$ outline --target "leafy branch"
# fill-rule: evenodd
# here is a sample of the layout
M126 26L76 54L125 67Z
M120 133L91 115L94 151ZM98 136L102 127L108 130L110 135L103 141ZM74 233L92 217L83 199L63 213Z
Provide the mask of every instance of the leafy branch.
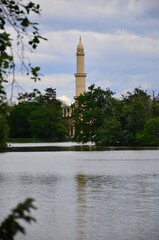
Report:
M3 83L7 82L8 75L12 73L13 74L12 87L12 92L11 96L13 96L13 88L15 81L15 55L17 55L20 60L21 64L21 70L26 72L27 75L31 74L31 78L35 81L40 79L40 68L32 66L30 61L26 62L25 52L28 47L30 51L34 51L37 47L41 40L47 40L46 38L42 37L39 33L38 23L32 22L29 18L29 14L34 13L40 15L41 12L40 5L29 1L24 2L24 0L20 0L16 1L12 0L0 0L0 60L0 94L5 94L3 87ZM15 32L11 34L10 26ZM16 39L16 50L14 44L14 39Z
M36 219L30 215L31 208L32 209L36 209L36 208L33 204L34 200L30 198L27 198L23 203L19 203L16 208L13 209L11 214L1 223L0 228L0 240L14 240L14 236L19 232L20 232L23 234L25 234L26 233L24 227L17 221L22 220L23 220L28 223L35 222L36 222Z

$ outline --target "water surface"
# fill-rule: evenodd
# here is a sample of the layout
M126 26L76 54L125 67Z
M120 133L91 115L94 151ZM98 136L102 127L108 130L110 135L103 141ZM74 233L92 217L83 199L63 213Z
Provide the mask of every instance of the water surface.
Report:
M78 147L78 151L72 150L66 151L46 151L26 152L9 152L0 154L0 222L8 214L10 209L14 207L19 201L23 201L27 197L31 197L35 199L38 210L32 212L38 222L31 225L26 225L27 236L17 236L17 240L24 239L67 240L94 240L98 239L115 240L141 239L146 240L159 240L159 149L133 150L121 150L113 149L98 151L90 151L90 146L88 151L81 151ZM62 144L56 147L70 147L69 143Z

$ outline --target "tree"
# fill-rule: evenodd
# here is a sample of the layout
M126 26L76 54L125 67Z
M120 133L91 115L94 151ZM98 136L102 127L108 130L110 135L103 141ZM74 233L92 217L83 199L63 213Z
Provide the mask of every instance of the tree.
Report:
M151 100L150 95L147 94L147 91L145 91L139 88L135 88L134 92L133 93L127 92L127 96L121 96L123 97L122 102L122 109L120 121L122 126L123 137L122 141L124 145L135 145L136 143L136 138L137 134L143 131L145 123L146 123L149 118L151 114L150 104Z
M36 209L36 208L33 204L34 199L28 198L23 203L19 203L16 208L13 209L11 214L1 223L0 228L0 240L14 240L17 233L20 232L23 234L25 234L25 229L21 224L21 220L22 220L28 223L35 222L36 222L36 219L30 215L31 208L32 209ZM20 220L20 224L19 222Z
M50 88L46 88L45 90L45 94L43 95L40 94L37 98L37 99L41 104L45 103L52 104L50 105L55 104L56 100L55 102L56 98L56 89Z
M155 95L155 91L153 91L152 94L152 100L150 104L151 110L151 114L152 112L151 117L154 118L155 118L159 116L159 93L156 97Z
M62 110L61 103L60 101L56 99L56 90L51 88L47 88L45 91L45 94L39 96L36 100L38 104L38 107L33 111L32 111L29 119L30 125L30 130L33 138L34 137L44 139L49 139L55 141L64 139L67 132L67 128L66 128L64 120L62 118Z
M59 140L63 140L65 136L67 131L64 120L62 118L62 111L61 102L56 99L56 90L51 88L46 88L44 95L39 92L35 91L32 93L26 93L19 96L20 103L12 107L12 110L9 118L10 128L10 137L17 138L36 138L55 141Z
M8 135L12 138L29 138L33 137L31 135L29 118L32 111L36 109L38 106L33 102L23 102L11 107L10 115L9 117L10 135Z
M159 145L159 117L155 118L154 120L154 118L149 120L148 121L145 125L144 128L143 133L141 133L137 134L137 140L138 144L142 145L146 145L150 146Z
M9 129L7 120L8 114L8 107L7 103L3 102L5 103L1 102L0 105L0 148L1 148L5 147L5 143L7 140Z
M109 106L108 103L106 107L104 107L105 109L103 117L103 123L97 130L97 132L98 144L103 145L108 145L106 146L113 145L117 145L122 144L122 128L120 120L122 105L121 106L121 101L115 98L112 98L111 96Z
M141 145L146 145L150 146L159 145L159 93L156 97L154 92L153 90L152 98L149 105L150 111L150 116L147 122L145 123L143 131L137 134L137 143Z
M96 88L94 84L88 88L88 92L85 93L76 98L76 101L73 107L72 117L73 117L75 129L74 141L81 142L85 143L89 141L93 142L98 143L99 140L97 134L97 129L103 125L105 112L110 113L111 111L112 105L114 101L112 97L113 93L113 92L108 89L106 89L106 91L101 89L100 87Z
M145 91L139 88L135 88L133 92L127 92L127 94L122 96L122 99L117 99L113 97L113 92L107 88L105 91L100 88L95 88L95 86L91 85L86 93L76 98L76 101L73 107L73 111L72 115L74 120L75 132L74 141L81 142L85 143L89 141L94 142L99 145L124 145L128 146L137 145L158 145L159 143L159 97L151 98L149 94Z
M121 125L119 121L117 120L115 116L110 117L108 118L109 119L105 118L102 126L97 129L98 144L102 145L106 145L108 146L113 145L117 145L121 144L121 139L122 141L121 135L122 137Z
M1 144L4 145L6 139L7 131L5 119L6 119L7 106L5 96L4 85L7 81L8 75L12 74L13 78L12 82L11 99L13 95L13 88L16 81L15 77L16 69L15 54L20 59L21 65L21 70L26 72L28 76L30 73L30 77L35 81L41 78L39 72L41 68L32 66L30 61L26 62L25 52L28 47L31 51L36 49L41 39L45 39L39 34L38 23L30 21L29 17L32 13L39 14L41 13L40 5L34 3L30 1L18 0L20 1L8 0L0 0L0 61L0 120L0 132ZM11 35L10 26L14 33ZM6 107L5 112L3 109L5 105ZM13 40L16 39L16 42Z

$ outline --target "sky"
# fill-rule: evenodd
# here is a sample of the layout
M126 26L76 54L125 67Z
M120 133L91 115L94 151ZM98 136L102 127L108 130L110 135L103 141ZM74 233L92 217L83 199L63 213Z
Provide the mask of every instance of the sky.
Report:
M96 87L100 86L103 89L110 88L119 97L128 91L132 91L136 87L140 87L150 93L154 90L156 94L159 93L159 0L65 0L35 0L35 2L40 4L42 11L40 17L33 18L39 23L39 28L42 35L48 39L47 41L42 41L35 54L27 53L32 63L41 67L41 71L44 75L41 80L35 83L18 72L16 75L16 79L21 88L15 85L14 98L21 89L30 92L36 87L42 92L49 87L56 88L57 97L63 100L68 105L74 102L75 90L75 80L74 73L76 73L76 50L79 40L80 34L85 52L85 72L87 73L86 84L87 89L91 84L95 83ZM7 93L10 91L8 86Z

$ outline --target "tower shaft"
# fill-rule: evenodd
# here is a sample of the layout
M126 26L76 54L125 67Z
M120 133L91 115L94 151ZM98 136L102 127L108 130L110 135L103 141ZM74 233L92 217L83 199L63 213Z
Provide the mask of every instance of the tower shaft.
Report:
M80 37L79 45L78 43L76 56L77 60L77 73L75 74L76 82L76 97L77 97L81 94L85 92L86 88L86 78L87 74L85 73L84 72L84 57L85 53L84 52L84 48Z

